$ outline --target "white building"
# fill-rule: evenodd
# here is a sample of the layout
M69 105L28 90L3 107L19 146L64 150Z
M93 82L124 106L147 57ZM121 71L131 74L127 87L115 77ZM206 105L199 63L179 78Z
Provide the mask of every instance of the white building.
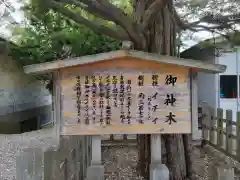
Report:
M221 49L218 57L213 55L216 54L216 50L213 48L207 47L209 48L204 48L199 44L192 47L183 52L181 56L186 58L186 57L194 59L199 59L205 61L209 61L214 63L226 65L227 67L226 72L218 74L207 74L202 72L198 73L198 85L199 89L198 96L199 105L206 103L210 106L214 108L222 108L224 111L224 118L226 110L232 110L233 114L233 120L236 121L236 114L240 109L240 85L239 87L240 81L240 47L238 50L237 46L231 47L230 43L226 42L219 38L215 41L221 46Z

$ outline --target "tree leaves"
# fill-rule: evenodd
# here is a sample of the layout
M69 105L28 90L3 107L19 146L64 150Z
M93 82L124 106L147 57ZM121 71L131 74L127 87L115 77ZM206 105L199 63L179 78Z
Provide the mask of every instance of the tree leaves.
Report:
M19 37L16 42L18 45L18 47L11 47L12 52L11 54L16 60L20 62L22 66L32 64L50 61L60 59L65 52L64 47L69 46L71 49L71 56L80 56L89 54L93 54L116 49L120 48L120 42L101 34L95 34L94 32L82 25L79 25L72 21L66 18L60 14L46 9L42 3L37 0L31 0L31 3L24 8L26 14L29 21L29 24L24 28L18 28L14 29L13 33L14 37Z

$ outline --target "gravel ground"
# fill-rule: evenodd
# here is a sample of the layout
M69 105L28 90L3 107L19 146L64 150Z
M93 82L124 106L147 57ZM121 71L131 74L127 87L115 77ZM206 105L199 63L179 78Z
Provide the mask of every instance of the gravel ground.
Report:
M0 135L0 180L14 180L16 173L16 155L24 149L29 147L31 148L36 147L40 147L45 149L56 144L55 134L53 130L49 129L45 129L43 130L35 131L21 134L7 135ZM137 176L136 168L138 159L136 146L132 145L124 146L117 146L113 147L105 146L103 148L103 162L105 166L105 180L142 180L143 178ZM212 180L214 176L214 172L217 165L229 165L236 168L236 169L240 170L240 163L235 161L231 158L227 157L222 153L214 149L210 146L206 145L203 149L194 148L193 155L194 153L194 168L196 172L198 180ZM240 176L239 171L235 171L235 180L240 180Z
M16 157L18 153L19 152L20 152L24 149L29 147L33 148L34 147L40 147L44 149L55 144L56 143L56 139L52 138L54 137L54 133L52 129L42 129L44 130L40 130L21 134L6 135L0 134L0 180L13 180L15 179L16 171Z
M230 157L227 156L223 153L217 150L211 146L207 145L200 151L199 149L195 148L194 154L195 153L196 154L195 163L195 171L197 172L198 178L200 180L210 180L214 179L217 165L218 166L222 166L233 167L235 171L235 175L234 179L236 180L240 180L240 163Z
M138 159L137 154L137 148L133 146L128 146L124 145L126 146L122 146L114 147L108 146L103 148L103 162L105 166L105 180L142 180L143 178L137 176L136 167ZM207 145L202 149L194 148L193 152L194 162L194 171L196 172L195 176L195 180L213 180L215 176L216 167L220 165L230 165L230 166L240 170L240 163L237 162L218 151ZM235 180L240 180L240 174L235 172Z
M105 180L143 180L143 178L139 176L138 175L136 170L138 159L136 146L104 146L102 155L103 159L103 163L105 167Z

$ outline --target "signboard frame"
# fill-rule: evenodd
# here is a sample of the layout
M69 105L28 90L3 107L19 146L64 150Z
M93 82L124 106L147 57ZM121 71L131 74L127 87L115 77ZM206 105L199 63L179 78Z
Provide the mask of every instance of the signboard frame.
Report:
M189 68L182 67L174 65L159 64L154 68L146 69L146 63L138 62L138 66L134 66L138 59L130 60L126 66L125 63L128 59L125 58L117 60L119 64L122 64L122 67L114 68L115 60L103 63L105 68L102 67L102 63L99 63L96 71L94 66L77 66L60 70L61 101L62 101L61 109L63 122L62 121L61 135L93 135L116 134L148 134L171 133L191 133L191 120L190 83ZM83 77L90 77L94 75L98 77L101 76L103 78L108 75L114 75L114 74L118 77L122 76L132 75L132 77L127 76L133 81L133 79L137 80L136 79L139 74L148 75L148 81L152 74L157 74L161 79L161 84L159 85L164 85L166 76L168 75L172 76L181 76L181 78L178 77L179 81L177 86L174 87L174 91L178 93L182 93L177 91L178 87L181 87L181 84L183 84L187 87L184 87L188 97L186 98L188 107L186 107L188 115L187 114L188 118L184 121L177 119L177 123L169 123L162 119L160 124L158 123L128 124L124 124L120 123L120 114L119 117L118 122L110 125L106 125L106 123L96 125L90 122L90 124L86 125L82 123L77 123L76 93L74 89L76 90L77 76L82 76L81 81L82 90L84 91L84 81ZM179 114L183 114L186 112L175 110ZM80 111L84 111L84 106L82 102L82 106ZM158 100L157 104L163 108L163 107ZM81 121L84 121L84 117L81 115ZM148 66L151 66L151 62L147 62ZM153 82L149 81L147 85L148 86ZM85 101L84 97L82 97L81 101ZM162 110L161 113L165 113L167 112ZM168 114L164 114L164 117L168 116ZM70 124L66 122L70 119ZM146 121L146 115L143 120ZM163 89L163 86L158 86ZM147 91L151 90L151 86L148 90ZM144 89L144 86L140 88ZM157 92L161 93L161 90ZM89 101L87 104L90 105ZM117 118L115 117L115 122ZM85 92L81 92L82 94ZM167 92L163 92L167 94Z
M192 136L196 136L198 116L197 109L198 104L197 95L197 82L196 73L200 71L208 73L222 73L226 70L226 66L197 60L189 59L185 59L176 57L166 56L141 51L131 50L119 50L103 53L73 58L63 60L59 60L51 62L31 65L24 67L25 73L44 73L53 72L54 76L54 121L56 125L57 129L57 133L62 132L62 126L64 119L63 120L62 103L62 94L60 84L61 71L78 67L82 67L78 70L83 73L88 71L92 71L97 69L110 68L114 68L119 69L126 67L134 69L142 69L155 70L160 71L162 67L166 66L171 67L181 67L189 70L190 83L191 109L192 132ZM91 67L90 69L87 67Z

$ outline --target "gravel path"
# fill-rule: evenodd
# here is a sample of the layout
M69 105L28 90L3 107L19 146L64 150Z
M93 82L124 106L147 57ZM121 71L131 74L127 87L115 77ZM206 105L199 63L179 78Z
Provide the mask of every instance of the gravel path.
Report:
M200 150L196 148L195 149L194 153L196 154L195 163L195 171L197 172L198 178L200 180L210 180L214 179L215 175L216 167L218 166L225 165L229 167L233 167L235 171L235 180L240 180L240 163L230 157L227 156L223 153L217 150L211 146L207 145L202 149Z
M26 148L40 147L45 149L56 144L55 134L52 129L42 129L44 130L35 131L21 134L7 135L0 135L0 180L15 180L16 170L16 157L19 152ZM111 147L107 146L103 147L103 162L105 166L105 180L142 180L143 178L137 176L136 168L138 159L137 154L137 148L133 144L128 146L119 146ZM202 149L194 148L194 166L197 176L197 180L212 180L214 175L215 168L219 165L223 165L227 164L240 170L240 163L226 156L222 153L218 151L207 145ZM236 176L235 179L240 180L240 171L235 171Z
M21 134L5 135L1 134L0 137L0 180L13 180L15 179L16 171L16 157L18 153L19 152L20 152L24 149L29 147L33 148L34 147L41 147L44 149L55 144L56 143L56 139L52 138L54 137L54 133L52 129L42 129L44 130L40 130Z
M142 180L143 178L137 176L136 167L138 159L137 154L137 148L133 146L128 146L124 145L126 146L111 147L108 146L103 148L103 162L105 166L105 179L108 180ZM240 163L237 162L218 151L207 145L202 149L194 148L193 152L194 162L194 171L196 172L195 176L195 180L213 180L215 176L215 171L217 166L222 165L229 165L236 168L240 170ZM240 180L240 174L235 171L235 180Z
M138 176L136 169L138 160L137 154L137 150L136 146L104 146L102 155L103 159L103 163L105 167L105 180L143 180L143 178Z

